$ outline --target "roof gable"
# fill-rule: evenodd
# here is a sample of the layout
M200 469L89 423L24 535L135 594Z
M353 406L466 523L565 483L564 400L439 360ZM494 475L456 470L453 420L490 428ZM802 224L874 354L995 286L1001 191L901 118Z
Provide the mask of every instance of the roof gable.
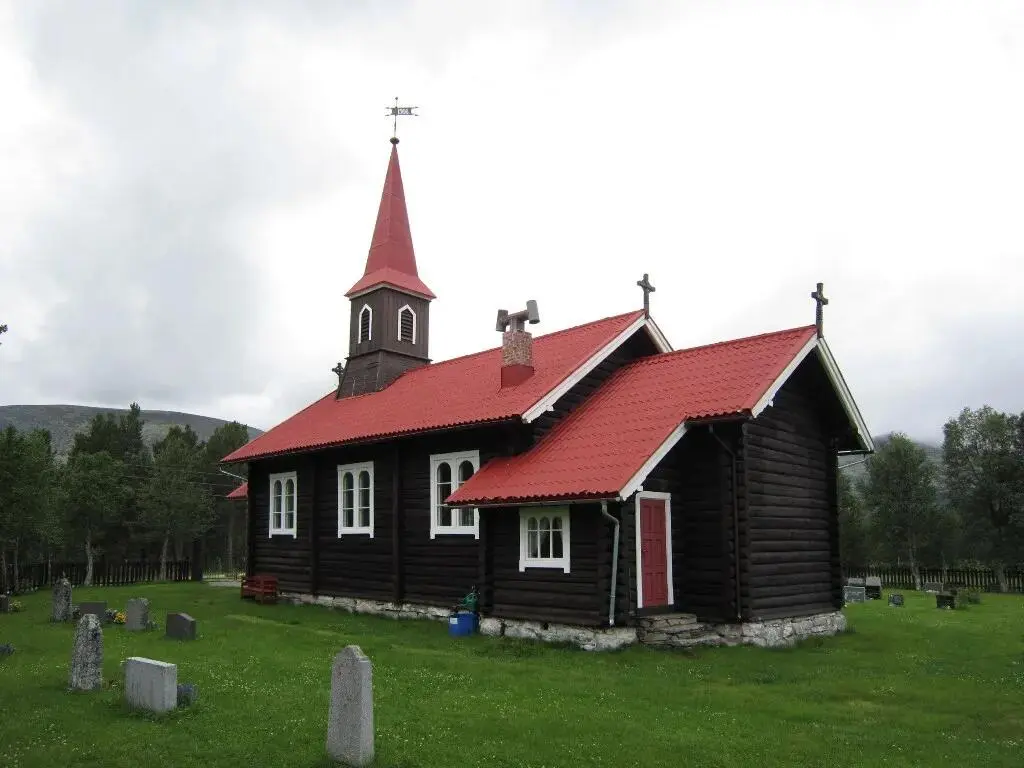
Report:
M535 373L519 385L500 387L501 347L407 371L381 392L337 399L333 391L223 459L226 464L343 444L446 428L518 418L549 398L578 370L592 365L631 335L648 325L643 311L635 311L534 338L533 346Z
M813 325L643 358L620 369L590 398L531 449L514 457L494 459L447 500L452 504L495 504L565 499L624 498L633 492L670 448L683 436L688 422L732 416L756 416L755 409L763 408L793 370L819 342Z

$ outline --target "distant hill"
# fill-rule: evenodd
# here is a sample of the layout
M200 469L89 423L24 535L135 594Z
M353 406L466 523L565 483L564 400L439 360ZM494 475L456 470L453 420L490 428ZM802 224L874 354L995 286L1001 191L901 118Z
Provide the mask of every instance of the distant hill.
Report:
M856 464L843 472L856 484L867 477L867 463L863 461L865 456L854 455L852 456L840 456L839 461L840 468L852 464ZM941 487L944 473L942 446L915 440L913 442L923 448L929 462L933 465L935 476ZM889 434L872 437L876 451L891 439Z
M85 431L95 415L101 413L126 414L128 410L122 409L60 404L62 405L14 405L0 406L0 430L12 425L20 431L26 431L38 428L50 431L55 452L59 455L67 455L73 444L73 437L77 432ZM141 415L144 421L143 438L150 447L164 437L173 425L190 426L202 440L207 440L217 428L231 421L182 412L142 410ZM250 440L262 434L261 430L246 426Z

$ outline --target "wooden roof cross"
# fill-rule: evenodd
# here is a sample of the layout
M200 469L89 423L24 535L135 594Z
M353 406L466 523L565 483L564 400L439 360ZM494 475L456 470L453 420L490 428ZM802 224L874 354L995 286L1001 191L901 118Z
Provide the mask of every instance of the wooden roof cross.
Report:
M657 289L650 283L648 273L644 273L642 279L635 284L642 289L644 295L643 302L644 313L646 317L650 317L649 306L649 295Z
M818 282L816 286L816 290L810 294L811 298L815 300L816 304L816 321L815 321L818 339L823 337L823 307L830 302L824 295L823 288L823 283Z

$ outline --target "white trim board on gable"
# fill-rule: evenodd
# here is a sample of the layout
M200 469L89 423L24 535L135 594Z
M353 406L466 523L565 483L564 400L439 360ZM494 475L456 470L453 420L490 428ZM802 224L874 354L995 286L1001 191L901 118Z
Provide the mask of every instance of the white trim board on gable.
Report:
M552 409L557 401L585 377L635 333L641 329L645 330L660 353L672 351L671 347L652 319L641 316L633 322L570 374L558 385L522 414L522 420L526 423L530 423Z

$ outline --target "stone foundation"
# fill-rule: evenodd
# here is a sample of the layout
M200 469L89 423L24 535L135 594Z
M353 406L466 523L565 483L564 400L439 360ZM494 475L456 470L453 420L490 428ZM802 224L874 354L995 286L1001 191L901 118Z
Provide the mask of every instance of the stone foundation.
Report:
M638 639L641 644L657 647L689 647L703 645L711 646L748 644L763 647L786 647L813 636L832 636L846 629L846 616L840 611L816 615L732 624L700 623L694 616L685 614L670 614L647 617L638 620Z
M593 628L541 622L485 617L480 620L480 634L526 639L552 643L568 643L592 651L614 650L638 643L654 647L730 646L748 644L763 647L786 647L812 636L832 636L846 629L846 616L840 611L816 615L736 624L701 623L690 614L665 614L640 618L635 627ZM400 603L358 598L323 596L295 593L281 593L281 600L295 604L318 605L347 612L382 616L397 619L428 619L446 621L451 613L449 608L409 603Z

